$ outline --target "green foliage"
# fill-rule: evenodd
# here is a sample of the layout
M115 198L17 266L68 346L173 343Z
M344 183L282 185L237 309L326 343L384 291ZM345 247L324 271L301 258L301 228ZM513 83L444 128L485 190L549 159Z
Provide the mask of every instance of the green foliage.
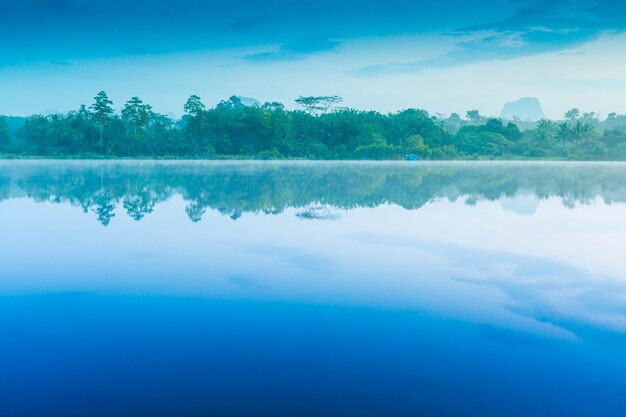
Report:
M8 124L8 118L4 116L0 116L0 152L8 150L10 143L9 131Z
M64 114L35 115L15 121L0 117L0 152L24 155L56 157L96 157L249 158L271 159L288 158L323 159L379 159L398 160L414 153L422 159L548 158L569 159L626 159L626 116L612 114L602 122L595 113L581 113L575 109L568 112L568 120L559 123L543 119L522 132L516 123L482 117L477 110L467 111L467 120L457 115L433 117L423 110L410 109L388 114L344 108L328 111L342 100L339 96L302 97L295 101L306 110L289 111L281 103L271 102L261 105L246 105L236 95L208 109L197 95L192 95L184 105L185 115L177 121L153 111L152 107L135 96L127 102L120 114L116 114L106 93L98 92L91 106Z
M185 113L192 117L196 117L202 114L205 110L205 106L201 101L200 97L196 95L189 96L189 98L184 107Z
M114 110L111 106L113 103L108 97L104 91L100 91L94 99L94 104L90 108L92 111L92 116L95 122L100 126L104 126L109 123L114 114Z
M380 143L375 143L367 145L363 145L356 148L355 153L358 158L365 159L382 160L399 159L401 155L403 157L404 155L399 147L388 144L382 142Z
M144 104L142 100L137 97L133 97L126 103L124 108L121 112L121 116L124 121L133 127L136 134L139 129L143 129L147 127L152 115L152 108L150 105Z
M580 116L580 110L577 108L572 108L565 113L564 118L566 120L570 121L570 122L575 120L579 118Z
M475 124L478 124L484 122L485 118L481 116L478 110L470 110L466 112L466 116L469 121Z
M504 124L500 119L490 119L483 125L469 126L465 126L459 130L455 136L454 143L460 152L470 155L483 156L502 156L512 154L514 151L516 143L521 139L522 135L516 125L512 123Z

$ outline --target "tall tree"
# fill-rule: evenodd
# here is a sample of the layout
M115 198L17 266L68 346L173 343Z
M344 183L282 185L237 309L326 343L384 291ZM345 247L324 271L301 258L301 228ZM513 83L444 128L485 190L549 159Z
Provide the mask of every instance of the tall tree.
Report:
M9 137L8 122L8 118L5 116L0 116L0 151L4 151L8 149L9 145L10 138Z
M572 108L565 113L564 118L566 120L572 122L570 121L574 121L580 117L580 110L577 108Z
M469 121L473 123L478 124L485 121L485 118L481 115L480 114L478 110L474 109L475 110L470 110L466 112L466 117Z
M572 136L572 130L568 123L564 122L558 125L557 132L557 137L561 142L561 147L564 148L565 146L565 142L571 140Z
M94 104L90 108L92 111L94 121L99 130L99 152L103 153L104 149L103 142L103 131L109 124L115 112L112 106L113 102L108 97L105 91L100 91L94 98Z
M284 111L285 108L283 104L278 102L267 102L262 105L262 109L272 111Z
M123 120L132 126L134 134L137 135L138 131L147 127L152 116L152 108L149 104L144 104L140 98L136 97L132 97L125 105L125 106L121 113Z
M205 105L201 102L201 98L196 95L191 95L187 101L184 106L185 113L192 117L196 117L202 114L205 110Z
M114 114L114 110L112 107L113 102L109 99L105 91L100 91L94 98L94 102L92 106L90 106L90 110L92 110L94 119L97 124L104 125L109 122L111 118Z
M595 130L591 124L580 120L578 120L571 128L572 137L575 141L576 145L578 145L582 142L586 142L592 139L595 134L596 134Z
M544 145L548 143L552 139L556 126L555 122L545 119L541 119L537 124L534 134L536 139L540 140L540 144Z
M227 100L223 100L218 103L217 108L221 110L243 109L245 106L242 102L241 98L237 96L232 96Z

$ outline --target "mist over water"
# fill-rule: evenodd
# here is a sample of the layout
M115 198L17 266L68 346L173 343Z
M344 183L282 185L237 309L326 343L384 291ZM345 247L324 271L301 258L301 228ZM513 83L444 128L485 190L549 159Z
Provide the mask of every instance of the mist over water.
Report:
M433 163L0 161L0 263L0 408L2 416L157 415L348 415L527 416L531 415L620 416L626 408L626 319L623 256L626 244L626 163Z

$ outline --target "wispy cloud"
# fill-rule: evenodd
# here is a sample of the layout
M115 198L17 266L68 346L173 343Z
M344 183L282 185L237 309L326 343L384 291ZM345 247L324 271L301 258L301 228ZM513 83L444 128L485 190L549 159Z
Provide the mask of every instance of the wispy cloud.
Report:
M623 301L626 296L626 284L601 275L593 274L588 271L560 261L503 251L479 249L441 242L427 241L405 237L386 237L378 235L355 235L355 239L365 244L407 248L412 247L419 250L432 251L443 257L460 271L460 275L446 277L452 281L498 289L509 298L502 306L515 315L523 316L552 327L556 334L574 340L579 339L574 330L582 323L621 333L626 333L626 314L623 309Z
M296 61L303 60L313 55L334 51L341 45L341 42L331 38L320 36L300 39L292 42L281 45L277 50L245 55L240 58L248 62L258 63L284 61Z
M616 2L612 0L607 2L572 0L530 0L521 2L506 18L459 28L444 35L462 38L480 36L471 40L461 40L448 52L428 59L367 66L355 70L351 73L358 76L371 76L391 74L420 72L431 69L450 68L481 62L512 59L541 53L562 52L598 38L610 31L620 32L626 29L626 21L613 18L615 14L626 16L623 6L616 11Z
M586 35L579 32L562 33L530 30L526 32L513 31L493 32L472 40L458 42L449 52L427 59L410 62L402 62L368 66L353 71L353 75L364 76L371 76L389 74L420 72L431 69L449 68L486 61L504 60L542 53L552 52L574 44L573 38L575 34L580 34L582 38L587 39ZM540 41L539 38L544 38L545 42Z

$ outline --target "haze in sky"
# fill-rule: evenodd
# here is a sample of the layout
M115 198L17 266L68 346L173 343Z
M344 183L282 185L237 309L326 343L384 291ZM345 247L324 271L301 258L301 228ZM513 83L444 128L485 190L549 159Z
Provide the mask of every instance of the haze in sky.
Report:
M231 95L251 96L261 101L281 101L291 108L298 95L338 94L344 96L344 106L388 112L411 106L446 114L476 108L486 115L499 115L503 104L525 96L540 97L547 116L558 118L570 107L589 111L626 113L626 7L621 0L453 0L445 2L386 0L320 0L314 1L276 0L231 2L208 0L0 0L0 114L24 115L39 112L66 111L91 102L96 92L105 89L118 108L135 94L154 106L156 111L180 115L187 96L198 93L209 106Z

